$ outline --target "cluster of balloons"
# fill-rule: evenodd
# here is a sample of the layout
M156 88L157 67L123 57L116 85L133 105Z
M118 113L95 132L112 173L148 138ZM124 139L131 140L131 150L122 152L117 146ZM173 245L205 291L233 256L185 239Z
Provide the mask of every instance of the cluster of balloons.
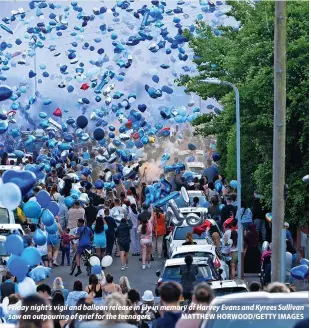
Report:
M11 254L7 261L7 266L12 275L16 276L18 282L22 282L27 275L30 268L39 265L41 261L41 254L39 250L34 247L30 247L24 248L24 242L22 236L18 232L14 232L6 238L4 245L5 249L8 254Z
M146 197L145 202L147 206L150 206L152 203L154 207L158 207L159 208L163 206L172 199L179 197L179 192L176 191L171 193L172 187L172 186L166 179L162 178L161 177L160 181L147 186L145 190L145 195Z

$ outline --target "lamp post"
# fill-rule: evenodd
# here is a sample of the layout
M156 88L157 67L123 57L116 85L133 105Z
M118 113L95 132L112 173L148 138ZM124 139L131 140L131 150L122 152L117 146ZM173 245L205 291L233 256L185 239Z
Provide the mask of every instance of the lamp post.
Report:
M241 155L240 150L240 106L239 93L238 89L235 85L231 83L226 81L222 81L215 79L206 79L199 82L220 85L226 85L232 87L235 94L236 106L236 153L237 175L237 196L238 208L239 214L241 211L241 168L240 159ZM243 240L243 230L241 220L238 220L238 232L239 230L238 239L238 278L242 280L242 262Z

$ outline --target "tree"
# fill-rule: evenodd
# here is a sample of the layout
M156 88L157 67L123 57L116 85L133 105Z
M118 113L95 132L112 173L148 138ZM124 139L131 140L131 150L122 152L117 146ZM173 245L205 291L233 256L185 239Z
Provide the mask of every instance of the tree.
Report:
M223 105L224 109L220 115L204 114L195 120L193 124L196 128L196 133L203 136L216 135L218 152L222 155L220 166L228 180L236 178L235 119L235 106L234 95L230 87L201 83L199 81L206 78L215 78L231 82L239 87L241 111L241 158L242 180L242 199L250 200L255 189L263 195L264 205L270 209L272 205L272 159L273 137L273 53L274 31L274 2L261 1L252 4L245 2L228 2L232 9L229 14L235 17L241 23L241 28L219 27L220 36L216 36L213 30L204 22L197 22L198 37L188 31L184 32L190 40L189 44L194 52L194 61L197 65L198 74L194 76L185 75L180 77L179 84L186 86L186 91L197 93L203 98L214 97ZM286 181L288 188L285 216L287 222L305 224L308 220L308 186L302 182L302 177L308 173L309 162L308 143L309 133L308 114L308 64L309 60L308 47L308 3L288 1L287 6L287 96L286 156Z

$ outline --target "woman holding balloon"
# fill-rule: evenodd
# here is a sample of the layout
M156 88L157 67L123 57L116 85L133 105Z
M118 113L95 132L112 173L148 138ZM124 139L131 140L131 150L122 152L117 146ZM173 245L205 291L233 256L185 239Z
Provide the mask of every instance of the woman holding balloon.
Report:
M59 236L63 234L63 232L61 226L60 226L58 217L55 217L55 222L52 227L46 227L47 232L48 230L48 236L47 240L48 248L49 266L52 267L53 265L58 267L57 258L60 246L60 240ZM50 230L52 233L49 232Z

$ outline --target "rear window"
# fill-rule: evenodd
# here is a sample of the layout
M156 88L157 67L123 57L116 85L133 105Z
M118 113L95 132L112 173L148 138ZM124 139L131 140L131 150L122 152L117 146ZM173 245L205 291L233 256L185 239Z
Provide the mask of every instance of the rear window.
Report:
M200 195L202 196L197 196L199 198L199 206L207 208L209 204L205 197L206 196ZM178 208L181 208L188 207L183 200L182 197L179 197L175 199L174 200ZM193 203L193 198L196 197L196 196L189 196L190 204L191 206Z
M180 281L181 279L180 271L180 267L179 265L177 266L172 266L166 267L163 273L162 278L165 280L169 280ZM197 280L203 280L201 279L208 280L212 280L212 272L209 266L205 264L200 264L202 265L198 265L198 275L196 276Z
M202 168L198 167L193 167L189 166L191 167L188 166L190 171L199 175L201 175L203 170Z
M202 240L206 239L206 232L203 232L200 236L196 234L193 233L193 227L189 226L184 226L186 227L176 227L173 238L175 240L185 240L186 242L186 236L188 232L191 232L193 237L193 239L198 239Z
M7 209L5 208L1 208L0 206L0 224L8 224L10 223L9 218L9 213Z
M11 234L12 233L11 230L0 229L0 235L5 236L7 236ZM19 229L18 230L19 234L22 236L23 236L23 232Z
M208 258L212 259L212 261L214 257L212 253L205 252L201 252L195 251L197 252L192 252L180 253L176 254L171 258L184 258L187 254L191 254L193 257Z
M248 292L248 290L246 288L242 287L229 287L225 288L213 289L214 293L216 297L221 296L222 296L235 293L239 293Z

